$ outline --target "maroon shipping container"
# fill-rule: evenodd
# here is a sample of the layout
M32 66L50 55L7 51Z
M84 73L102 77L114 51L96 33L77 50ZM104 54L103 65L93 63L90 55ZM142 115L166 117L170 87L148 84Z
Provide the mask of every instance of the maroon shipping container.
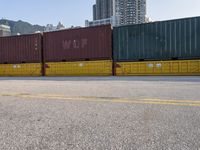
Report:
M85 28L71 29L52 32L48 32L44 33L43 39L44 41L44 61L49 62L73 61L86 60L97 60L112 59L112 33L111 26L109 25L102 25L104 26L91 27Z
M12 36L6 37L0 37L0 63L3 64L23 63L38 63L42 62L42 35L40 34L31 34L29 35Z
M0 37L4 36L3 35L3 31L1 29L0 31Z

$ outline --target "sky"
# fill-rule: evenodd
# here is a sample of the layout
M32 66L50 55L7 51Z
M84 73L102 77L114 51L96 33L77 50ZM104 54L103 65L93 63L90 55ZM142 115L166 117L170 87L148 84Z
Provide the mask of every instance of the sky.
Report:
M0 0L0 18L4 18L17 21L18 20L22 20L28 22L32 24L37 24L41 25L52 24L57 25L60 20L66 27L75 26L84 26L86 19L92 20L92 6L95 2L95 0ZM188 17L196 16L200 16L200 0L147 0L147 14L153 21L165 20Z

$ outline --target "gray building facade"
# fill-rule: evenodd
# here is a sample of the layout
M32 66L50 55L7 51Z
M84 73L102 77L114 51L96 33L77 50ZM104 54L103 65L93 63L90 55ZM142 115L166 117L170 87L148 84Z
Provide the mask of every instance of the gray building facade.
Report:
M113 0L96 0L96 20L104 19L111 18L109 17L113 16ZM94 6L93 9L94 11ZM92 14L94 15L94 13ZM94 16L92 17L94 18Z
M146 0L96 0L96 4L94 5L93 6L93 21L87 21L86 27L87 26L92 26L110 23L112 24L112 26L126 25L131 24L138 24L145 23L146 17Z
M97 13L96 8L96 4L94 4L93 7L93 20L97 20Z

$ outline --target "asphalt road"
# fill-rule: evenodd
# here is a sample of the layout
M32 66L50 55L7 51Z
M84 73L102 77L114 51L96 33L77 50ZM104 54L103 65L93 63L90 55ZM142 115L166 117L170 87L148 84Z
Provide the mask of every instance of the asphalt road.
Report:
M200 150L200 77L102 77L83 77L55 78L0 78L0 150L98 150L192 150Z

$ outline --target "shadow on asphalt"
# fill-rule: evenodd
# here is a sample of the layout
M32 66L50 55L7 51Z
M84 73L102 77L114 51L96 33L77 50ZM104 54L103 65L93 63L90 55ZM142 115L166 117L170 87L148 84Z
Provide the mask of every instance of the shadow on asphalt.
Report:
M24 80L28 80L51 81L120 81L118 82L123 81L157 81L178 82L182 81L187 82L200 82L200 76L139 76L135 76L133 77L0 77L0 81L9 80L13 81L16 80L20 80L18 81Z

